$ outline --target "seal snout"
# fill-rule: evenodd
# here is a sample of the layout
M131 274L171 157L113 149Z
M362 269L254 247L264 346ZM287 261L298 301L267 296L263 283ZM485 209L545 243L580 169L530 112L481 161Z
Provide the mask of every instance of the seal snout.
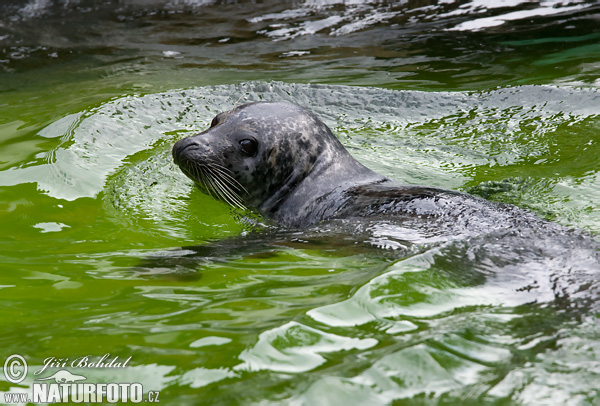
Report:
M191 138L192 137L187 137L176 142L172 149L172 153L173 159L176 164L180 166L189 160L189 153L194 150L197 145Z

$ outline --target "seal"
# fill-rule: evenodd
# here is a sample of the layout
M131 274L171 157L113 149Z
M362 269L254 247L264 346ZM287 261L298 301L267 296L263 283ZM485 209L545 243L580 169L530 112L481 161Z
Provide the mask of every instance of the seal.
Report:
M371 170L353 158L331 131L315 114L291 102L259 102L246 104L217 115L208 130L176 142L172 150L174 163L206 193L237 207L255 209L268 219L286 227L301 228L324 220L355 218L410 220L437 219L437 223L444 222L460 223L466 229L475 224L482 229L498 223L507 224L507 220L515 217L516 207L494 203L460 192L423 186L403 185Z

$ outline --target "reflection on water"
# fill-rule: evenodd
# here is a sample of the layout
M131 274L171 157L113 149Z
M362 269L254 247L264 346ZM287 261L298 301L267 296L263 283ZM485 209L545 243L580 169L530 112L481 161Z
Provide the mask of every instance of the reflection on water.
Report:
M172 142L206 128L215 114L243 101L288 99L317 112L362 163L399 181L465 190L492 200L517 204L566 227L600 232L598 157L599 120L597 3L581 1L329 1L247 2L176 0L7 0L0 3L0 219L5 234L0 255L0 321L4 353L25 355L33 371L45 358L111 354L132 359L132 367L118 371L94 370L87 373L88 382L141 382L146 390L160 390L163 404L351 404L559 404L588 405L600 403L599 256L597 237L555 225L483 232L476 235L428 235L408 224L330 222L302 232L278 229L247 213L237 213L197 191L170 161ZM2 381L2 391L23 391L34 382L31 376L19 386ZM356 86L369 84L401 91Z

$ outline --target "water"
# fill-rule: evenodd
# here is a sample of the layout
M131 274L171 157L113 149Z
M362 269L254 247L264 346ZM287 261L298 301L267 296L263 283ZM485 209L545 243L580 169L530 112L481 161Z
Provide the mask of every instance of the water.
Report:
M21 385L11 384L0 374L0 392L28 391L44 359L110 355L133 359L127 369L70 369L91 382L140 382L167 404L449 404L590 405L600 403L600 333L598 326L600 195L598 164L600 119L598 5L594 2L457 1L425 2L306 1L302 2L125 1L11 1L0 4L0 206L2 210L1 292L2 360L16 352L27 359L31 371ZM246 100L291 100L316 112L361 163L398 181L456 189L526 208L559 225L453 238L429 236L392 224L327 224L300 232L255 225L264 220L234 211L197 190L169 159L172 142L206 128L214 115Z

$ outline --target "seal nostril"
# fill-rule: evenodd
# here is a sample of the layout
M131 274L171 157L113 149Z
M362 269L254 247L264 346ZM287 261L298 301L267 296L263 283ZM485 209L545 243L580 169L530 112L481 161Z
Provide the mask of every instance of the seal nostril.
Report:
M191 149L194 149L195 143L191 140L191 136L178 141L173 145L172 152L173 159L175 163L179 165L185 158L186 154L190 152Z

